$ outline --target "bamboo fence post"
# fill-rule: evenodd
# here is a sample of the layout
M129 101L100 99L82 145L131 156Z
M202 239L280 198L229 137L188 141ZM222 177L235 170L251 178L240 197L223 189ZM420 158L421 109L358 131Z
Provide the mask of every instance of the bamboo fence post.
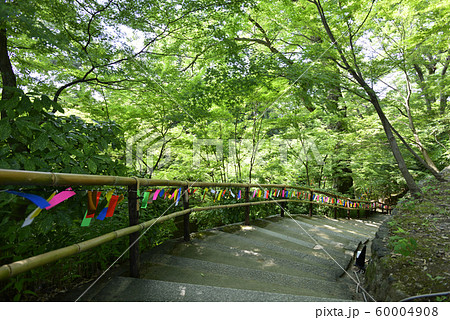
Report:
M334 210L334 219L337 219L337 198L334 198L335 201L334 202L335 205Z
M188 242L189 240L190 242L190 235L189 220L190 212L189 212L185 214L184 215L184 241ZM185 210L189 209L189 196L187 187L183 187L182 192L183 190L183 209Z
M250 210L250 206L246 206L245 209L245 225L249 225L250 223L249 218ZM245 189L245 202L249 202L250 195L250 191L248 185Z
M140 235L139 231L129 234L130 255L129 259L130 267L130 276L136 278L140 278L140 263L139 242L138 240ZM137 208L137 185L132 185L128 187L128 198L129 220L129 225L132 226L139 224L139 214Z
M384 214L384 204L381 204L381 213Z
M311 218L313 211L313 206L312 201L313 197L313 193L312 190L309 194L309 202L310 200L309 209L309 215Z
M285 213L285 207L286 203L284 202L280 202L280 208L281 208L280 212L280 216L283 217L284 217Z
M347 199L347 219L350 219L350 208L349 210L350 206L350 203Z

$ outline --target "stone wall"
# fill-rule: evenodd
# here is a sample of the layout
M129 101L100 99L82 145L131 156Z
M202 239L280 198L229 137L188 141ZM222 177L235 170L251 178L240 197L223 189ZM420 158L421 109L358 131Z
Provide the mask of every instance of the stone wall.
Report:
M377 301L383 302L384 301L389 302L401 300L408 297L401 289L401 285L395 278L389 264L391 254L391 250L388 248L389 230L387 223L390 220L386 220L380 227L373 240L372 239L371 254L371 259L368 265L365 276L365 288L373 297Z

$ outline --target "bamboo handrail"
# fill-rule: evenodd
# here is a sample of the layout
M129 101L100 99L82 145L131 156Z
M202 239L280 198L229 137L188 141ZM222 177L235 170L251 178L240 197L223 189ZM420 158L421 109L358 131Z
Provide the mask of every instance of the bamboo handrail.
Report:
M90 186L99 185L122 186L132 186L138 184L142 186L166 186L189 187L227 187L248 188L252 187L261 188L272 188L304 190L312 193L321 194L354 202L367 203L375 201L351 199L328 192L305 187L280 184L259 184L237 183L193 182L170 180L163 180L129 177L58 173L0 169L0 185L27 185L62 186ZM297 202L323 205L336 208L344 208L348 210L357 210L365 208L360 208L300 199L279 199L275 200L255 201L223 205L199 207L195 207L179 211L135 225L120 229L79 243L4 265L0 267L0 281L35 268L85 251L116 239L142 230L151 226L156 223L160 223L173 218L195 212L240 207L247 207L257 205L290 202Z
M284 202L296 202L311 203L309 200L286 199L258 201L215 206L197 207L179 211L132 226L120 229L89 240L51 251L42 254L4 265L0 267L0 281L4 280L19 274L44 265L88 250L121 237L140 231L149 227L156 223L160 223L176 217L195 212L240 207L268 204L272 204ZM341 206L337 206L323 203L322 205L333 207L344 208ZM360 208L353 208L343 207L352 210L356 210ZM313 201L313 203L318 203Z
M205 182L197 182L170 180L164 180L141 178L117 176L92 175L84 174L58 173L20 170L0 169L0 185L28 185L51 186L95 186L99 185L120 186L129 186L134 185L138 182L140 186L152 186L195 187L228 187L243 188L247 187L254 188L273 188L302 190L338 198L354 202L362 202L369 203L374 201L347 198L333 193L316 189L300 186L281 184L233 183Z

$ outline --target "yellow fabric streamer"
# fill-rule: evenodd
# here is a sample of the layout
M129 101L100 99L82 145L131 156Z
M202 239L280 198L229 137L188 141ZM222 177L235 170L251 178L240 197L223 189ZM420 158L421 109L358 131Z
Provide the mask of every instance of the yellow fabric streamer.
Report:
M172 197L174 200L175 202L177 200L177 196L178 196L179 189L176 189L173 194Z
M107 200L107 204L106 207L108 207L110 203L111 198L115 191L115 189L108 191L105 196L106 200Z
M22 226L23 227L27 226L27 225L31 224L34 219L34 218L38 216L42 210L42 209L38 207L30 213L25 220ZM54 191L49 197L47 200L47 202L49 201L56 195L57 191Z
M38 208L35 209L29 216L29 218L33 219L38 216L42 209L38 207ZM54 191L47 200L47 202L51 200L56 194L58 192ZM27 218L28 220L28 217Z

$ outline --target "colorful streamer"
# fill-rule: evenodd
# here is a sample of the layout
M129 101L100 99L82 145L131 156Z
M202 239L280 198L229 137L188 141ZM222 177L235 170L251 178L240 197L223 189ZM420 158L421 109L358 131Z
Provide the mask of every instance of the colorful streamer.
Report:
M114 213L117 204L118 204L125 199L123 195L117 196L118 195L113 195L111 198L110 203L108 207L108 208L107 212L106 217L112 217Z
M6 192L12 194L25 198L31 201L40 208L43 209L50 206L50 204L48 201L41 197L33 194L31 194L20 192L7 190Z
M44 209L48 210L52 208L62 202L68 199L76 194L73 190L72 192L72 188L68 187L66 190L59 193L54 196L49 202L50 206L49 206Z
M33 222L34 218L38 216L42 210L42 209L38 207L29 214L26 218L22 226L22 228L26 226L31 224ZM49 201L55 196L56 192L57 191L53 192L47 200L48 201Z
M177 199L174 201L176 201L175 206L178 206L180 198L181 198L182 192L182 188L178 188L180 189L177 189Z
M106 216L107 212L110 202L110 201L115 190L109 190L105 196L106 201L107 199L107 203L106 205L102 210L97 217L98 220L104 220L104 219Z
M150 196L150 192L146 191L145 193L144 191L143 201L141 207L142 208L147 208L149 196Z

